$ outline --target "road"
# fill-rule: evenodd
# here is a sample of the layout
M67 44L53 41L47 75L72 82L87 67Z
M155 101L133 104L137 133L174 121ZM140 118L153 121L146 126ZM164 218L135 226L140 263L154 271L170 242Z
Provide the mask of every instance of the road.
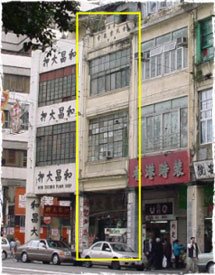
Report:
M3 264L3 271L2 275L11 275L15 274L24 275L60 275L83 274L97 274L101 275L118 274L123 274L121 275L130 274L134 275L138 274L151 274L149 275L158 274L182 274L181 271L168 270L154 271L147 272L145 271L139 272L134 270L124 269L119 270L115 271L111 270L106 267L96 266L91 267L93 268L88 268L83 267L73 266L70 264L62 264L58 266L50 264L44 264L39 262L27 263L18 262L14 259L8 259L3 261L2 266Z

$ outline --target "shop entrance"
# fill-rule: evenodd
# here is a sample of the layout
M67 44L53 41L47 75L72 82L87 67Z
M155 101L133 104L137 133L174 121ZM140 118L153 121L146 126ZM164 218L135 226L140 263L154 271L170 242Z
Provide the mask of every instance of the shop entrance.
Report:
M205 230L204 239L204 249L206 253L211 252L212 250L212 218L205 218L204 225Z
M167 238L169 239L170 235L170 221L151 221L146 223L146 230L147 232L151 232L153 238L157 238L159 237L160 239Z

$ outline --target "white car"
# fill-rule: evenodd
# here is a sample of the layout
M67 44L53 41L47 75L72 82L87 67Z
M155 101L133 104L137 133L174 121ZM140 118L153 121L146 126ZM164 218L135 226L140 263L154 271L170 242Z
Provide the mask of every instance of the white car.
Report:
M82 258L88 259L90 260L89 261L83 261L83 266L88 267L88 268L93 266L91 265L105 265L113 269L119 269L123 266L124 267L133 267L137 269L138 270L142 270L144 269L144 265L143 261L135 261L135 259L138 259L138 254L136 253L129 247L126 244L117 242L112 242L100 241L95 243L89 248L88 249L84 249L81 255ZM116 260L121 258L126 259L134 259L134 261L118 261ZM113 261L106 261L105 262L105 257L107 259L117 259ZM104 259L100 261L96 261L96 259L98 259L100 258ZM89 259L95 259L95 260L91 260Z
M208 273L215 274L215 265L213 256L213 252L209 252L211 253L202 253L198 255L198 262L197 264L200 272L206 271Z
M8 255L11 255L10 246L10 244L7 238L1 237L2 253L2 260L3 260L7 259Z

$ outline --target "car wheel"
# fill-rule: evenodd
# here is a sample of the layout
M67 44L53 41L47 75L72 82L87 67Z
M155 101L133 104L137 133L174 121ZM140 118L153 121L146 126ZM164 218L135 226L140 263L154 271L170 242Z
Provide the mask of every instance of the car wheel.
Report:
M215 264L214 263L210 263L207 267L207 272L211 274L214 274L215 270Z
M92 262L90 261L84 261L83 264L84 267L88 268L92 267ZM85 259L90 259L90 257L88 256L86 256Z
M6 251L2 251L2 260L3 260L7 259L7 255Z
M56 254L54 254L52 258L52 263L55 265L59 265L60 263L60 259L58 255Z
M49 262L47 261L43 261L43 264L49 264Z
M24 252L21 256L21 260L23 263L27 263L28 261L28 257L27 253Z
M136 270L139 271L144 271L144 265L143 264L141 265L136 267Z
M111 265L112 269L117 270L121 269L120 268L120 264L119 261L112 261ZM113 258L116 259L118 258Z

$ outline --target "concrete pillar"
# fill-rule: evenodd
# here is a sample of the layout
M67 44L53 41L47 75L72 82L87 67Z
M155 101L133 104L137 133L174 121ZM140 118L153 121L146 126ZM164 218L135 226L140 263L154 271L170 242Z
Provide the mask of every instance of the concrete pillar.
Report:
M187 197L187 236L188 240L187 240L189 243L191 236L195 236L201 252L202 251L203 253L204 249L204 191L202 186L188 186Z
M36 239L40 238L40 211L39 213L40 207L40 198L37 196L33 194L27 194L26 197L26 211L25 230L25 242L26 242L32 239Z
M83 249L88 248L89 244L89 200L86 195L84 195L83 193L79 195L79 235L79 251L83 251Z
M128 246L129 246L136 251L137 251L138 247L138 230L137 225L138 227L137 220L137 196L135 188L131 188L133 189L129 189L128 195L127 214L127 242Z

